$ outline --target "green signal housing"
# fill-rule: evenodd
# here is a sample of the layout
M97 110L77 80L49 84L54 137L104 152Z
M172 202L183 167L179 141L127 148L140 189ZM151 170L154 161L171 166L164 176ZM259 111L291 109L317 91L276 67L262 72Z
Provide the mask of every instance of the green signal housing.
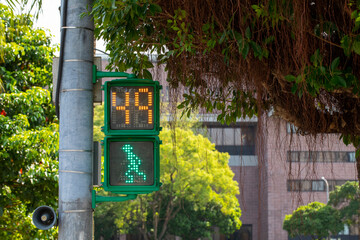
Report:
M159 147L161 143L158 136L161 129L160 124L160 89L162 88L158 81L146 79L138 79L135 75L122 72L106 72L98 71L94 65L93 70L93 82L95 83L99 78L114 77L118 77L123 78L103 82L102 89L104 92L104 123L103 130L105 137L102 144L104 151L104 181L102 184L103 190L121 195L115 196L100 196L93 190L92 205L95 209L96 203L105 202L117 202L130 200L136 198L137 194L146 194L154 191L158 191L161 185L160 180L160 158Z

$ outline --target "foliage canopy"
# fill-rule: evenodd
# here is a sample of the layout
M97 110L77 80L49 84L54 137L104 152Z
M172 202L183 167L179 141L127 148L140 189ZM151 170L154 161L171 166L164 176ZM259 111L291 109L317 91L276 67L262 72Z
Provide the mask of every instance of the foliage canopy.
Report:
M175 86L181 83L189 88L191 94L185 96L184 107L204 107L210 110L217 109L222 111L221 118L233 120L237 117L274 109L275 113L299 127L303 132L314 133L329 133L360 134L358 112L360 88L358 67L360 50L359 21L360 6L358 1L345 0L337 1L264 0L255 5L253 1L232 0L228 1L187 1L165 0L112 1L97 0L92 11L97 25L97 35L102 37L108 42L107 47L111 56L111 63L120 70L125 70L131 67L140 74L148 75L146 68L153 67L148 56L148 52L158 54L158 61L167 65L170 83Z
M290 215L286 215L283 225L283 229L287 231L290 237L305 236L310 236L314 239L322 239L327 237L331 234L335 235L343 229L343 224L340 217L340 213L335 209L330 206L317 202L313 202L305 206L301 206L297 209Z
M1 163L0 174L0 239L6 239L53 238L56 230L45 232L37 230L31 223L31 212L37 207L43 205L55 206L57 202L57 172L58 164L57 159L58 143L59 137L54 108L51 102L51 93L47 88L51 87L52 78L51 69L55 48L50 45L50 39L43 30L34 29L32 21L28 15L21 16L13 14L8 7L0 4L0 26L5 32L1 46L0 71L0 79L3 84L0 96L0 159Z
M330 193L329 200L328 204L338 209L339 209L341 217L344 222L349 225L358 224L359 229L360 231L360 188L358 182L347 182L341 186L336 186L335 190Z
M189 112L197 108L202 108L210 112L220 113L217 120L229 123L240 117L259 115L270 111L298 127L300 133L312 134L325 133L341 133L345 144L353 143L356 148L360 145L360 65L360 2L353 0L326 0L316 1L290 0L264 0L255 2L250 0L209 1L195 0L124 0L120 1L106 0L96 0L92 12L95 20L97 36L105 39L110 56L110 65L122 72L130 68L144 77L152 77L148 69L154 66L148 54L155 54L159 64L166 64L169 84L173 87L183 85L189 89L180 107ZM358 171L360 180L360 158L358 158Z
M305 206L302 206L297 209L291 214L286 216L282 226L284 230L288 231L290 237L305 236L312 236L313 239L317 239L317 237L323 238L327 237L330 233L336 235L342 230L344 225L358 227L360 214L360 189L358 183L354 181L352 182L349 181L340 186L336 186L335 190L330 192L330 197L327 205L317 202L313 202Z
M136 200L125 202L120 205L113 204L111 208L102 205L96 208L95 217L96 229L110 235L114 233L105 228L105 222L112 222L116 219L117 226L125 233L139 232L145 239L163 239L169 234L180 236L186 239L195 239L208 236L213 231L212 226L218 226L223 234L230 234L240 227L240 209L236 195L240 193L237 183L232 179L234 175L227 164L228 155L216 151L213 144L206 138L201 135L194 135L193 131L178 128L172 129L164 128L159 136L162 140L161 149L161 180L163 184L160 190L151 194L138 196ZM116 208L116 216L110 216ZM103 216L108 216L108 221L104 221ZM188 235L191 230L191 237Z

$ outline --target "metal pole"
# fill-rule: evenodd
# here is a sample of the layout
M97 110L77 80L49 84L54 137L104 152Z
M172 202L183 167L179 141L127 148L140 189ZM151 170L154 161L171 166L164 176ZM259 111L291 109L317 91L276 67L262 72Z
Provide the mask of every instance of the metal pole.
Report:
M328 203L329 199L329 186L328 181L324 178L326 177L321 177L321 179L325 182L326 186L326 205ZM330 232L329 235L327 238L329 240L330 238Z
M328 203L329 199L329 185L327 180L323 177L320 178L325 182L326 186L326 198L327 196L326 200L327 198L326 203Z
M59 216L59 240L69 240L92 239L93 212L92 207L92 163L93 141L93 94L92 73L94 41L94 36L93 32L94 26L92 19L88 16L80 16L91 9L92 0L68 0L67 7L67 12L61 12L61 14L66 14L66 26L62 27L61 31L66 31L64 46L64 57L62 79L60 94L60 135L59 158L59 204L58 208Z

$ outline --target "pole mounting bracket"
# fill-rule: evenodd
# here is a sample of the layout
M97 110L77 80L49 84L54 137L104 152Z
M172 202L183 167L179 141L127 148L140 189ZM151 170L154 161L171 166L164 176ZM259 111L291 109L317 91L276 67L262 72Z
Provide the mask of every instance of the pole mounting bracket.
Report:
M93 83L95 84L97 81L97 79L107 77L117 77L132 78L136 78L136 74L132 74L123 72L110 72L98 71L96 65L93 65Z
M96 190L92 190L92 208L95 209L97 203L106 202L121 202L136 199L137 195L138 194L131 194L119 196L104 196L96 195Z

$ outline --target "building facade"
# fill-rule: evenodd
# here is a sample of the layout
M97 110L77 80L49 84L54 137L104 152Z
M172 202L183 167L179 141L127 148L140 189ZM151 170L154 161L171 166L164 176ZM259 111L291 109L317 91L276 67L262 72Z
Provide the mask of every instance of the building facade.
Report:
M235 180L239 183L240 193L238 197L242 213L241 219L242 223L241 229L228 238L218 233L213 235L213 239L250 240L289 240L288 234L282 227L285 216L292 213L297 207L316 201L326 203L327 199L326 184L322 178L326 179L329 185L329 190L332 191L336 185L341 185L347 181L356 181L356 165L354 148L344 145L337 134L320 135L316 138L301 135L296 133L296 129L289 124L275 116L268 115L260 118L244 119L230 125L223 125L216 121L216 115L200 114L200 120L206 129L209 139L214 143L217 150L221 152L228 152L230 156L229 165L235 174ZM173 95L181 96L185 89L176 89L171 92L166 80L167 76L165 71L161 68L153 73L154 79L158 80L163 85L161 101L165 103L169 102ZM357 239L357 229L349 227L337 239ZM107 65L107 61L103 59L102 64L103 68Z
M345 146L336 134L326 134L315 137L297 134L296 128L275 116L266 116L261 118L261 122L257 118L241 120L234 124L229 125L223 125L216 121L216 115L202 114L199 119L207 129L208 136L215 145L216 149L221 152L228 152L230 156L229 165L235 174L235 180L239 183L240 193L238 197L242 213L242 228L227 239L235 240L289 240L288 234L282 227L285 216L291 213L300 206L315 201L327 203L327 195L325 179L329 186L329 192L348 181L357 181L355 150L352 146ZM358 232L357 227L347 227L342 233L334 238L344 240L357 239ZM213 239L226 239L224 236L213 235Z

